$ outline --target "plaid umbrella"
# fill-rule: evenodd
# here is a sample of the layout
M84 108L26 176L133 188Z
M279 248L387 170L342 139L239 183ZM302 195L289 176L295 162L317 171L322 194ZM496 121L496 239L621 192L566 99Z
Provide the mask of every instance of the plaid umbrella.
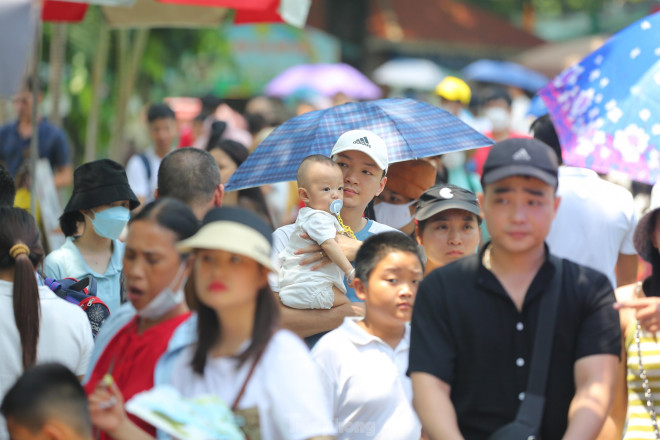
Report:
M368 129L382 137L388 147L388 158L390 163L438 155L449 152L476 148L491 145L492 141L446 111L427 103L405 98L393 98L380 100L345 104L327 109L307 113L291 119L274 130L241 165L227 182L226 190L235 190L278 182L295 180L297 168L303 159L312 154L329 155L335 142L343 132L355 129Z

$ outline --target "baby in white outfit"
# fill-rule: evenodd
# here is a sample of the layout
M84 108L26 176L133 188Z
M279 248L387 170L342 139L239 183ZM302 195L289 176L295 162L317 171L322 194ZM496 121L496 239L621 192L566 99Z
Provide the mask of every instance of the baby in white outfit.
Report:
M279 255L280 262L279 281L279 294L283 305L299 309L328 309L350 302L345 293L344 274L351 280L354 275L354 270L350 262L343 253L335 238L336 234L344 231L337 219L330 211L331 202L343 200L343 173L339 166L328 157L320 155L312 155L304 159L298 169L297 177L299 198L307 205L299 211L289 243ZM317 243L333 263L316 270L311 270L309 265L299 265L306 255L294 255L295 250ZM311 239L300 238L301 233L306 233Z

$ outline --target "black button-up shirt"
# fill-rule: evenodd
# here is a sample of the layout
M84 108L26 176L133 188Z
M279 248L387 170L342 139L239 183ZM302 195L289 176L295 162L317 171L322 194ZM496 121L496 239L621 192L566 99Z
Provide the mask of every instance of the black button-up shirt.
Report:
M419 288L412 319L409 372L424 372L434 375L451 386L451 400L456 411L460 430L467 440L485 439L498 428L514 420L520 403L526 390L540 299L546 290L556 269L548 259L538 271L525 296L522 311L518 310L496 277L482 265L481 254L462 259L434 271L425 278ZM545 440L561 439L567 427L568 408L575 392L574 363L582 357L599 354L620 355L621 338L618 313L612 308L615 298L611 284L603 274L563 259L563 276L554 335L541 436Z

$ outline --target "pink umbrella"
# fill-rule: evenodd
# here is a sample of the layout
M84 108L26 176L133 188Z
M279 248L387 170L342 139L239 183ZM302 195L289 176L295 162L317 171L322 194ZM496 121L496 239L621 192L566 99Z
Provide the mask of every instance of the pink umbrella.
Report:
M264 91L269 96L284 97L301 90L311 90L324 96L331 97L341 92L353 99L378 99L382 93L380 88L360 72L351 66L343 63L335 64L308 64L295 66L285 70L269 82L265 87Z

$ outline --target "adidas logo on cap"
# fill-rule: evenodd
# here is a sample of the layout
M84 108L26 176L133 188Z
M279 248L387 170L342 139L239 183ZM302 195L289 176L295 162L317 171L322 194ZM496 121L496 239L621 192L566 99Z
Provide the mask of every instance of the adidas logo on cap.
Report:
M532 160L530 155L525 148L521 148L515 152L511 157L515 160L524 161L528 161Z
M371 144L370 146L367 136L356 139L357 140L353 141L353 144L358 144L371 148Z

